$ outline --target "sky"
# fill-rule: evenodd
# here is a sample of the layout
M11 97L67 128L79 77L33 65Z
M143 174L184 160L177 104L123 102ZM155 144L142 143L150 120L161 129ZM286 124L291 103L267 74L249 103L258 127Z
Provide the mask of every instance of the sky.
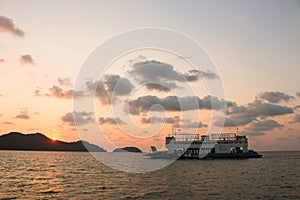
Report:
M11 1L0 0L0 134L16 131L26 133L41 132L49 137L65 141L75 141L81 138L106 147L96 135L97 128L101 128L106 138L117 147L130 146L137 146L146 152L152 144L163 148L165 136L171 132L172 127L181 128L188 132L206 133L212 127L222 127L224 132L233 131L238 127L239 133L249 136L249 146L257 150L300 150L300 90L299 85L300 63L300 1L267 0L263 1L101 1ZM75 87L80 73L99 46L118 34L144 27L153 27L179 32L196 41L203 49L201 60L204 64L196 69L189 61L196 59L196 50L190 49L191 55L182 55L159 49L148 49L134 50L118 55L111 62L104 74L97 79L85 80L82 90ZM95 100L94 110L74 110L73 94L84 104L93 96ZM224 88L224 94L214 98L206 84L213 84L221 82ZM137 42L137 38L119 44L116 50ZM161 40L158 35L150 34L146 38ZM178 98L186 110L178 110ZM99 64L105 56L106 54L99 56ZM212 108L210 103L214 100L216 107ZM221 116L226 117L223 125ZM75 126L74 119L78 122ZM96 123L98 127L92 125Z

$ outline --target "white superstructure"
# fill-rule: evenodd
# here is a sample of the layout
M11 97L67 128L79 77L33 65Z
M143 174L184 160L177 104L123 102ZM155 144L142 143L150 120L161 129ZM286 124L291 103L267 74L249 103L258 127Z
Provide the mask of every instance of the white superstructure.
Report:
M169 154L175 153L182 154L184 153L191 156L199 156L197 155L212 153L212 154L225 153L248 153L248 141L246 136L239 136L235 133L213 134L207 135L203 135L200 139L198 134L191 134L177 133L172 136L166 137L166 147Z

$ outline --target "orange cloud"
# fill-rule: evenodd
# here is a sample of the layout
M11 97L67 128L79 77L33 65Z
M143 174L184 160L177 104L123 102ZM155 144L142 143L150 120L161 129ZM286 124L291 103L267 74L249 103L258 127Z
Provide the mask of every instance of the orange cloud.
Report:
M2 124L9 125L14 125L14 123L12 122L7 121L3 121Z
M58 98L63 98L70 99L74 97L79 97L84 96L84 91L76 91L72 89L68 90L65 90L60 87L56 85L53 85L50 89L49 87L50 94L46 94L46 96L52 96ZM40 95L40 91L38 90L35 91L36 96L38 96Z
M30 117L28 111L20 111L20 113L19 114L15 116L15 118L20 119L26 119L26 120L30 119Z

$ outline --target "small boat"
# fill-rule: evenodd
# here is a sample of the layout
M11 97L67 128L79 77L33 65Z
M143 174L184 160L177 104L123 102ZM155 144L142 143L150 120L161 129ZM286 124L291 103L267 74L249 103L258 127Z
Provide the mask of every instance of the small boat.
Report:
M198 134L179 133L172 131L172 136L166 136L166 151L157 151L156 147L151 146L151 152L145 155L155 159L214 159L221 158L225 159L246 158L260 158L263 156L253 150L248 150L248 138L245 136L241 136L236 133L228 133L216 134L202 135L200 138Z

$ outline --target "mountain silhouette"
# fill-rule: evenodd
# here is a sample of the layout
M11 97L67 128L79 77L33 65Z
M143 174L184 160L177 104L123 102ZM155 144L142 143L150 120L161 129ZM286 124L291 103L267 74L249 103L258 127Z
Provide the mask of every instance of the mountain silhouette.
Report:
M142 152L139 148L135 147L126 147L122 148L117 148L112 151L115 152L131 152L138 153L142 153Z
M44 135L40 133L22 134L24 133L14 132L10 132L10 133L3 135L0 136L0 150L26 150L49 151L80 151L84 152L88 151L95 152L106 152L106 150L96 145L92 144L89 143L85 141L69 142L65 142L57 140L53 140Z

